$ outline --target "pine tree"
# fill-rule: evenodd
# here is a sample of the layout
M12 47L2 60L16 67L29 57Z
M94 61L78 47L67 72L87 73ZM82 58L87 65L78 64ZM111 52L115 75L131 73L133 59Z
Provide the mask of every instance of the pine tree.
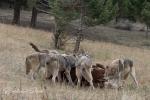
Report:
M49 0L49 4L51 9L50 11L53 15L55 18L55 25L54 40L54 44L55 48L60 49L63 44L62 43L62 38L64 38L64 36L66 32L65 33L65 28L70 22L71 21L74 19L76 19L78 15L76 9L73 9L72 7L72 3L74 3L69 1L71 0Z
M26 6L27 1L26 3L26 1L28 0L15 0L14 3L14 14L12 23L15 24L19 24L20 22L20 14L21 8L22 6Z
M91 26L92 25L104 24L108 22L113 19L116 14L116 5L113 5L113 4L112 0L84 0L84 1L86 5L86 16L85 18L86 24Z
M147 26L146 37L147 39L148 37L148 30L150 26L150 2L146 1L143 9L141 15L142 13L142 19Z

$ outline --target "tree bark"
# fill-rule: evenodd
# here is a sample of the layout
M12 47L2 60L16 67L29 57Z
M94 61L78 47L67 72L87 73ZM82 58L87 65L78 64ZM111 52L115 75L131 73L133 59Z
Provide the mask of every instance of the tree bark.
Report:
M21 5L20 0L15 0L14 5L14 14L12 24L19 24L20 22L20 15Z
M58 33L54 34L55 41L54 39L55 43L55 47L56 49L60 49L60 38L59 40L60 33Z
M147 26L146 35L145 35L148 40L149 35L148 32L148 30L149 28L147 24Z
M59 37L57 31L58 33L57 28L57 24L56 19L55 17L54 30L53 34L54 38L54 46L57 50L58 48L58 39Z
M121 18L125 17L124 16L124 12L123 7L124 7L123 2L122 0L118 0L118 13L117 11L118 15L117 15L115 20L117 24L120 19Z
M74 49L74 53L77 53L78 52L80 48L80 44L82 37L82 30L83 24L82 26L83 22L83 2L84 1L80 0L80 4L81 6L80 11L81 9L80 16L80 25L79 34L78 32L77 37Z
M36 27L37 17L37 13L38 15L37 9L34 7L33 6L32 12L32 16L30 26L32 27Z
M77 53L79 51L80 47L81 38L82 38L81 34L78 34L75 46L74 51L74 53Z

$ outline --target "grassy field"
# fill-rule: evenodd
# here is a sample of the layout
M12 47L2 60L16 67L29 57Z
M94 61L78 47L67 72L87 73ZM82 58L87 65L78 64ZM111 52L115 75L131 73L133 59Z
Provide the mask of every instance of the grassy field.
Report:
M0 98L3 100L150 100L150 73L149 75L150 67L150 50L147 48L141 47L143 48L135 47L130 47L122 45L118 45L110 42L101 42L86 40L81 43L81 48L85 49L93 58L94 62L99 62L103 64L108 64L114 59L127 57L133 59L136 70L138 80L140 85L139 89L135 89L131 79L129 78L127 83L124 89L120 90L106 89L99 89L99 88L92 90L88 88L81 88L73 87L63 84L58 84L54 85L49 82L43 82L40 77L37 81L30 81L25 74L25 68L24 64L26 56L34 52L32 48L28 44L28 42L32 42L36 44L41 48L46 49L52 49L51 42L51 38L52 34L44 31L8 25L0 24ZM66 48L66 51L71 51L73 46L69 43ZM139 43L145 41L145 40L141 41L143 37L139 37ZM115 37L116 33L117 32L113 32ZM137 34L130 32L130 34ZM119 30L118 32L123 32ZM131 43L135 41L130 41ZM150 40L146 40L149 42Z

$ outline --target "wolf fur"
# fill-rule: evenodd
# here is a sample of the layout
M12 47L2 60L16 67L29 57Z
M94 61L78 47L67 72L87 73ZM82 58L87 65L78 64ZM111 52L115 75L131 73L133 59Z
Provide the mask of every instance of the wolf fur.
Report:
M107 80L108 78L109 82L107 83L106 81L106 87L109 83L110 86L110 84L114 84L115 87L119 87L123 86L123 85L125 81L128 77L130 75L134 81L137 87L138 87L138 82L136 78L135 67L133 65L133 61L129 59L118 59L114 60L111 64L106 67L105 72L105 76Z

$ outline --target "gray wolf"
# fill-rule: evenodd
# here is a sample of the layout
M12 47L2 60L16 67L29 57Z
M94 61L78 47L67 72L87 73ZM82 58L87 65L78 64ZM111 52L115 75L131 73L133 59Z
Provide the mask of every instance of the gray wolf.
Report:
M81 54L76 63L76 75L78 80L77 85L80 86L81 84L81 80L83 76L84 78L84 79L88 81L91 87L94 88L93 83L93 78L91 73L92 67L92 62L91 58L87 55L83 55L82 57Z
M31 74L31 79L35 79L36 78L36 74L38 73L41 68L41 67L45 67L46 62L44 61L46 61L46 57L51 56L55 54L59 54L60 53L55 50L40 50L35 44L31 43L29 43L36 52L37 53L31 54L28 56L27 55L25 63L26 69L26 74L30 74L29 73Z
M31 79L35 79L37 77L35 75L38 73L41 67L45 67L45 62L46 64L45 60L46 62L46 57L49 56L45 53L35 53L33 54L32 54L26 57L25 65L26 67L26 72L27 76L29 74L31 74Z
M104 84L106 80L104 78L105 69L104 68L103 69L104 65L97 63L93 65L92 66L92 71L91 71L93 79L93 83L94 87L98 87L103 88L104 86ZM76 69L76 67L72 67L71 70L70 74L73 82L75 84L77 84ZM87 80L84 79L84 77L82 77L81 82L81 86L89 86L90 85ZM64 71L61 72L61 77L63 80L64 81L68 83L68 81L65 74L64 75Z
M108 82L106 82L106 87L109 86L107 87L113 86L111 87L117 88L122 87L124 85L125 81L128 77L130 75L134 81L137 87L138 87L138 82L136 78L135 67L133 65L133 61L129 59L115 59L117 60L113 60L113 61L110 65L106 66L105 72L105 76L107 80L108 78Z
M52 76L52 80L54 84L56 80L56 78L57 76L59 81L61 80L61 76L60 72L64 71L67 78L70 84L73 85L73 84L70 74L71 68L74 68L75 66L76 59L73 57L75 56L63 54L56 54L52 56L49 56L46 60L46 69L47 67L46 72L47 70L46 75L46 77L50 77L51 74Z

